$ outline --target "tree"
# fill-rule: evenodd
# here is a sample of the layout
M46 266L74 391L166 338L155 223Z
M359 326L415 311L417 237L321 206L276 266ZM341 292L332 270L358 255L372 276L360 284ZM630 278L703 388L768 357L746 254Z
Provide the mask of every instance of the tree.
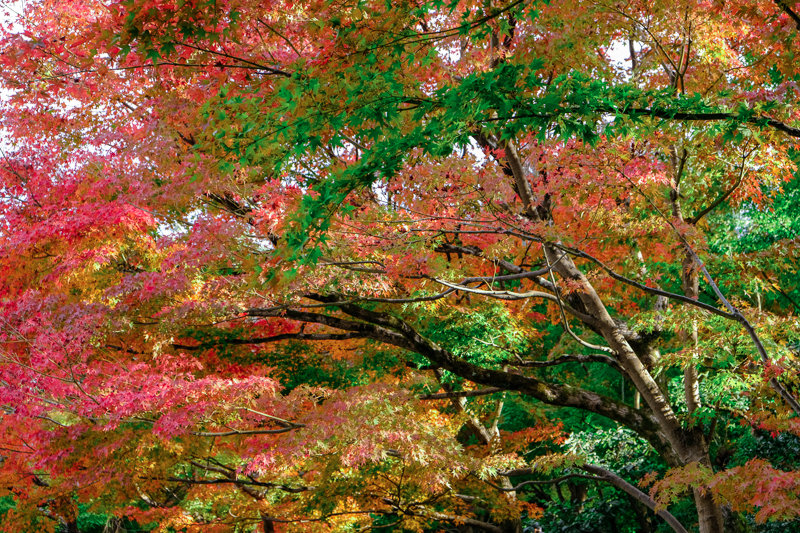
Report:
M760 240L749 220L776 220L769 205L793 213L797 151L798 8L791 2L502 2L293 2L132 0L113 3L29 1L3 31L4 149L0 201L2 485L12 498L4 528L78 530L82 508L164 530L349 530L358 528L520 530L568 486L572 509L582 510L589 490L624 495L641 528L712 532L746 529L745 519L786 520L798 517L799 465L762 445L736 456L737 445L766 432L792 443L799 436L796 286L796 231ZM623 472L619 457L588 437L594 427L647 454L651 489L636 488L644 471ZM736 246L740 235L756 239L758 247Z

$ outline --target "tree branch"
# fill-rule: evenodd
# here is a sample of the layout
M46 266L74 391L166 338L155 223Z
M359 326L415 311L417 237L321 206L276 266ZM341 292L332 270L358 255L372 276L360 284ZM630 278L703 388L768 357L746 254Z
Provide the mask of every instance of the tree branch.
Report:
M566 384L547 383L534 377L482 367L459 358L421 335L404 321L388 314L367 310L353 304L335 303L340 299L335 296L309 294L308 298L338 306L343 312L364 322L356 322L326 315L288 310L284 316L297 320L316 322L343 329L360 331L377 340L400 347L424 356L440 367L477 384L522 392L548 404L577 408L594 412L628 426L648 441L672 464L677 464L673 450L660 430L657 420L648 412L634 409L625 404L603 395ZM255 310L249 310L251 316L279 316L278 312L264 315Z
M253 486L267 488L272 488L291 493L301 493L314 489L311 487L290 487L285 485L247 480L227 478L211 479L188 479L171 477L161 479L165 481L187 484L204 485L233 484L238 485Z
M206 342L198 345L172 344L173 348L191 351L200 350L215 346L224 345L240 345L261 344L291 340L345 340L357 338L365 338L365 335L357 332L343 333L307 333L299 332L297 333L289 333L266 337L259 337L244 339L222 339L212 342Z
M597 465L587 464L583 464L580 468L613 485L646 506L653 511L668 524L677 533L688 533L685 527L670 513L664 509L657 509L657 504L651 497L634 486L613 472Z
M690 224L695 224L710 212L721 204L730 197L741 184L743 180L745 167L745 163L746 155L743 159L739 174L734 184L726 191L712 202L706 207L685 221Z
M798 30L800 30L800 16L794 11L790 8L788 0L774 0L775 4L779 6L795 23Z
M572 477L579 477L607 482L619 489L646 506L662 519L677 533L688 533L685 527L670 513L664 509L657 510L658 504L648 495L613 472L597 465L589 464L584 464L576 467L588 472L591 476L586 476L579 474L571 474L552 480L526 482L519 485L530 484L556 483ZM500 475L511 476L529 475L535 473L533 468L524 468L504 472Z
M204 437L222 437L240 435L278 434L285 433L305 426L296 423L295 425L278 429L250 430L232 430L224 432L192 432L192 435Z
M537 368L554 366L569 363L579 363L581 364L593 362L597 362L605 364L612 367L621 372L622 368L616 360L608 356L600 354L576 354L572 355L564 355L551 360L543 361L508 361L507 364L517 367L530 367Z
M475 397L487 395L509 390L497 387L468 391L455 391L423 395L419 397L422 400L453 399L458 398Z
M574 256L589 260L597 265L611 277L616 280L639 289L640 290L647 293L661 296L697 307L711 313L728 319L735 320L736 318L734 314L726 312L715 307L693 299L683 295L662 290L654 287L650 287L617 273L598 259L591 255L580 250L560 245L555 246Z

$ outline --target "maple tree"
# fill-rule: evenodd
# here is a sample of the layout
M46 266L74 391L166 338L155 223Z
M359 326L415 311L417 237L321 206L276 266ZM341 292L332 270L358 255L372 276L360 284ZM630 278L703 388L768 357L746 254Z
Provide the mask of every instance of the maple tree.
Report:
M800 438L797 209L798 107L800 4L782 1L405 1L124 0L35 0L8 7L0 47L4 144L0 169L0 478L3 531L89 531L90 523L164 531L521 531L537 520L566 531L745 531L787 526L800 515Z

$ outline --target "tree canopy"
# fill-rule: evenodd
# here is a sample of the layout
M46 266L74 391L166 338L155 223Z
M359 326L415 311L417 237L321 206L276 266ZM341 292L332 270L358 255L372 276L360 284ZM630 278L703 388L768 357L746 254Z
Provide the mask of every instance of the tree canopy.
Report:
M517 533L524 531L765 532L800 528L800 182L796 176L800 152L800 3L783 0L477 0L107 0L30 0L6 5L0 38L0 407L0 531L138 531L479 531Z

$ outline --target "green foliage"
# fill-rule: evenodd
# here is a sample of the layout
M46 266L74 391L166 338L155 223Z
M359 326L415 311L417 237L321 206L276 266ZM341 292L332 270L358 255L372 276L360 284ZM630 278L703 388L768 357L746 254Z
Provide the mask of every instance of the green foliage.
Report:
M13 496L3 496L0 500L0 518L4 515L11 509L15 508L15 502Z
M95 513L90 511L90 506L86 504L78 504L78 515L77 524L78 530L82 533L104 533L106 530L106 526L109 522L110 516L102 513ZM132 527L129 528L146 531L132 523L125 524Z
M787 433L780 433L776 434L761 430L746 428L741 437L737 439L733 455L730 462L731 466L742 465L754 456L767 458L774 468L790 471L800 467L800 437Z
M736 254L758 252L782 240L800 238L800 178L796 178L784 184L781 190L768 190L763 192L768 196L774 196L774 200L768 205L759 205L749 201L738 208L732 208L728 211L713 216L713 223L720 229L713 234L710 244L715 253Z
M566 450L587 458L587 461L605 464L614 471L624 473L635 479L660 466L660 461L647 442L630 430L622 427L605 429L596 428L573 432L564 445Z
M498 367L513 358L513 353L522 353L526 345L519 323L503 306L488 304L469 313L465 313L456 308L447 309L446 314L424 325L424 333L427 338L446 348L459 357L471 362L492 367Z
M538 521L547 533L637 533L641 531L638 516L634 512L630 500L622 493L612 488L604 488L600 494L594 489L590 491L591 495L586 502L578 504L566 501L551 504L547 507L545 515ZM666 533L667 529L659 528L657 531ZM567 497L570 492L564 491Z

